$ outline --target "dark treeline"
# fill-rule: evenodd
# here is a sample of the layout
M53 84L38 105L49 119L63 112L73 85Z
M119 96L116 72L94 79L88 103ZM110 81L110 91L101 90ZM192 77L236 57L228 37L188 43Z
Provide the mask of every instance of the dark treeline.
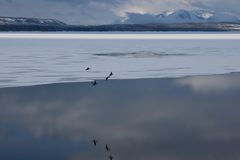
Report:
M0 31L239 31L240 29L240 24L217 23L212 23L198 24L194 23L190 24L191 23L187 24L123 24L107 25L91 26L87 26L65 25L34 25L0 25Z

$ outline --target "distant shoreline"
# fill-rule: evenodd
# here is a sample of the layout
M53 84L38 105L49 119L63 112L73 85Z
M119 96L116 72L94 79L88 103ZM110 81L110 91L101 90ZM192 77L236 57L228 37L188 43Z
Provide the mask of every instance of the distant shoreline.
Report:
M100 40L104 39L117 40L128 40L126 39L133 40L166 40L205 40L209 39L216 40L239 40L240 38L240 32L209 32L205 33L193 32L174 32L170 33L170 32L165 33L155 32L112 32L78 32L74 33L68 32L43 32L45 33L39 32L0 32L0 39L54 39L60 39L58 40L65 39L69 39L69 40L73 39L94 40L100 39Z
M182 23L178 24L123 24L105 25L89 26L65 25L11 25L7 24L7 25L0 24L0 32L13 31L37 31L46 32L53 31L51 32L68 31L77 31L92 32L96 31L101 32L122 31L140 32L149 31L155 31L153 32L160 31L168 32L171 31L206 31L204 32L215 31L219 32L226 31L240 31L240 24L236 23Z

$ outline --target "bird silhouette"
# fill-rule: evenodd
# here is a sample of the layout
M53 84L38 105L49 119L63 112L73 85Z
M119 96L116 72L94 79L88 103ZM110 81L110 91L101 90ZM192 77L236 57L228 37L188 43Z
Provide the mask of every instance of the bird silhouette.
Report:
M110 151L110 147L109 149L108 145L106 145L105 148L107 151Z
M92 141L95 147L97 143L97 140L93 139L95 140L92 140Z
M96 80L92 81L94 82L91 82L93 86L97 85L98 84Z
M111 160L113 160L113 156L109 155L111 156L107 157Z
M106 78L107 81L113 74L111 71L110 73Z
M109 77L113 75L112 71L109 75Z
M85 70L87 71L91 69L92 68L87 67Z

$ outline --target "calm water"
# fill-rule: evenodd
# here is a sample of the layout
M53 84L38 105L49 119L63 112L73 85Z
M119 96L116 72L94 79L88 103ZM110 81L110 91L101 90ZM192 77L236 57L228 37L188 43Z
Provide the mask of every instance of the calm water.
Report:
M0 87L26 86L40 84L44 84L60 82L76 82L89 81L95 79L104 79L111 71L115 73L112 78L117 79L147 78L168 77L174 77L190 75L195 75L214 74L234 72L240 71L240 40L109 40L105 39L99 40L70 40L24 39L0 39ZM91 70L87 72L85 70L86 67L91 67Z
M101 39L97 40L35 39L0 39L0 159L7 160L77 160L81 159L92 160L106 160L110 154L117 160L223 160L240 160L240 120L239 116L240 92L240 73L226 74L240 71L240 40L113 40ZM115 74L109 81L103 80L111 71ZM93 87L90 82L94 79L98 79L99 84ZM111 149L110 153L106 152L104 148L107 143ZM92 139L97 139L98 143L96 147L91 143ZM86 67L90 67L91 71L85 71ZM208 76L195 76L197 75L210 75Z
M49 85L0 89L0 159L7 160L54 160L77 160L81 159L92 160L106 160L108 155L112 154L116 160L230 160L240 160L240 119L239 115L240 93L240 73L224 75L199 76L180 78L100 81L100 85L92 86L89 82L81 83L53 84ZM112 153L107 153L104 148L105 144L109 144ZM91 141L95 137L99 142L95 148Z

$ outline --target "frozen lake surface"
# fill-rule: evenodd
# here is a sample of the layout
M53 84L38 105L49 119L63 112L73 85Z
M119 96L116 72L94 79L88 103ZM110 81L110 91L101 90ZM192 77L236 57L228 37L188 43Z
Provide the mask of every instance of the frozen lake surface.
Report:
M240 72L240 40L229 40L224 39L220 40L212 39L211 40L171 39L166 40L162 39L87 39L44 39L4 38L0 38L0 87L26 86L31 85L53 83L72 82L91 81L94 79L104 79L110 72L114 73L113 79L157 78L162 77L175 77L191 75L219 74L223 73L236 72ZM90 67L91 71L85 71L86 67Z

